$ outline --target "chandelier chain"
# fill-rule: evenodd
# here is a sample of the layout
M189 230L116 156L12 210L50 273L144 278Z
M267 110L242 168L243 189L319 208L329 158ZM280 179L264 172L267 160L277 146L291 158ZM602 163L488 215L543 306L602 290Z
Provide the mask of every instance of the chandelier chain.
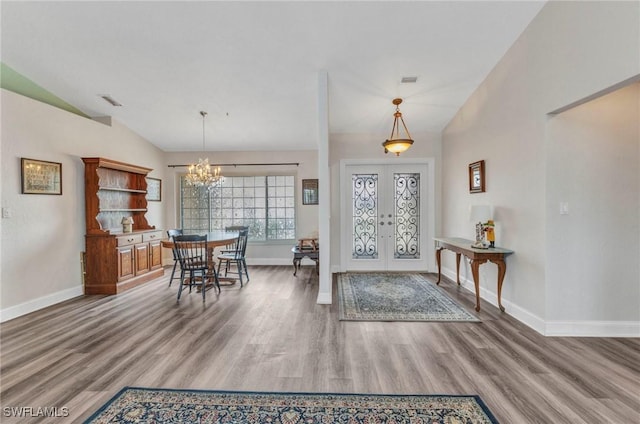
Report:
M220 173L220 167L212 167L209 162L208 158L203 159L199 158L197 164L189 165L186 180L189 185L197 187L204 187L211 191L212 190L220 185L223 180L223 177ZM200 115L202 116L203 140L203 155L206 149L205 142L205 119L208 112L200 111Z

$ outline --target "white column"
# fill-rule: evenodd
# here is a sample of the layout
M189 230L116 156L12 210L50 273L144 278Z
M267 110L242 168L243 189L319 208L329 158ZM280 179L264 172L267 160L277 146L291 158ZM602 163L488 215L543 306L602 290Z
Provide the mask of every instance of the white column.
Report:
M330 183L329 154L329 121L328 98L328 75L327 71L323 70L318 73L318 158L319 204L318 208L320 256L319 279L319 290L317 300L317 304L332 304L332 276L330 270Z

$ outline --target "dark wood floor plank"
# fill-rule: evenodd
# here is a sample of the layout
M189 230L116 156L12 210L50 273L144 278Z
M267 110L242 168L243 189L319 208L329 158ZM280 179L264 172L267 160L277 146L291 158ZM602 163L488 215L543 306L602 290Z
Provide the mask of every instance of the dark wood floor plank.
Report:
M250 268L251 281L243 286L224 287L220 296L210 290L203 304L200 293L185 291L179 304L176 300L177 286L168 287L168 276L115 296L88 296L70 300L0 325L0 401L3 407L68 407L71 415L65 422L81 422L125 386L260 391L377 393L479 394L501 423L640 423L640 339L577 338L544 337L484 301L478 323L369 322L338 321L338 305L316 305L318 283L313 267L303 267L295 278L288 266ZM440 286L471 311L475 296L447 280ZM21 420L4 417L2 422L64 422L59 420Z

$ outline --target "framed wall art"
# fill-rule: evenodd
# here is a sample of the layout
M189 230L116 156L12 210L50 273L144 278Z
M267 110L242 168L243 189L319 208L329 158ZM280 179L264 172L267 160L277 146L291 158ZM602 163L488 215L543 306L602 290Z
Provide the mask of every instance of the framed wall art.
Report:
M161 179L152 178L147 176L147 192L146 199L149 201L161 201Z
M25 158L21 158L21 190L22 194L37 194L58 195L62 195L62 181L61 177L62 165L61 163L38 160Z
M478 193L485 192L485 167L484 160L482 160L469 164L468 170L469 174L469 189L470 193Z
M318 179L302 179L302 200L303 205L318 205Z

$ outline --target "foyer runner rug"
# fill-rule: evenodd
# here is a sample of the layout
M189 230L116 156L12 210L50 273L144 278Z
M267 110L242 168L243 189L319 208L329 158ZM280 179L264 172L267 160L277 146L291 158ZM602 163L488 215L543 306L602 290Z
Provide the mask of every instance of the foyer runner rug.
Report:
M368 321L435 321L458 322L481 322L476 316L466 310L450 297L441 289L418 274L402 273L348 273L339 275L338 283L339 320Z
M155 389L126 387L84 423L94 424L103 423L265 423L407 423L460 423L471 424L498 423L479 396L428 395L381 395L345 394L276 393Z

